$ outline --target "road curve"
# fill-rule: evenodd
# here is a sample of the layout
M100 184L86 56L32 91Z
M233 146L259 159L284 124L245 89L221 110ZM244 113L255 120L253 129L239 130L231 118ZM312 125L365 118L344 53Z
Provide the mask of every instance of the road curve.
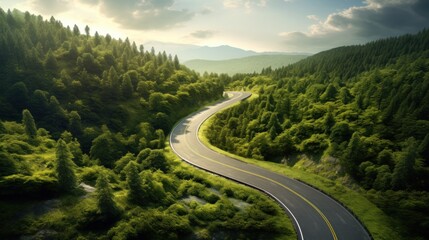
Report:
M256 188L266 193L279 202L292 219L299 239L304 240L327 240L331 239L336 240L360 240L371 239L368 233L352 214L341 205L331 198L323 193L305 184L254 165L245 163L223 155L212 150L203 145L198 138L198 131L202 123L212 115L220 110L249 97L251 93L241 92L228 92L230 98L222 101L212 106L207 107L184 118L175 126L170 135L170 144L174 152L183 160L197 167Z

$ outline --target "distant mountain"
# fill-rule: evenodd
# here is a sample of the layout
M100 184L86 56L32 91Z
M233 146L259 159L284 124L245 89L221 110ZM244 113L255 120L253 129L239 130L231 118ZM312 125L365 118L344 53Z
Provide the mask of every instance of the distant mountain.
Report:
M244 50L239 48L233 47L227 45L223 45L214 47L204 46L200 46L188 44L182 44L159 42L154 41L152 42L148 42L144 44L146 49L151 49L149 48L154 47L156 52L165 51L172 54L176 54L179 58L181 62L197 59L210 60L224 60L240 58L259 55L276 55L280 54L297 55L306 55L308 54L295 53L273 52L264 52L262 53L249 50Z
M272 67L273 69L283 67L299 61L309 56L310 55L302 55L270 54L268 55L258 55L226 60L192 60L184 62L183 64L192 69L196 71L201 73L208 72L233 74L240 73L260 73L263 68Z

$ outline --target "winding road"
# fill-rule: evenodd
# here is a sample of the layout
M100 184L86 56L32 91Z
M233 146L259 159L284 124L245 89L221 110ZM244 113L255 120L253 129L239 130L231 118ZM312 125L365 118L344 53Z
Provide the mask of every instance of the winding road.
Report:
M305 184L287 177L253 165L225 156L210 149L201 143L198 137L198 131L202 123L213 114L235 103L243 100L249 97L251 93L241 92L228 92L230 98L208 107L188 116L183 119L175 126L170 135L170 144L174 152L183 160L197 167L239 182L265 192L279 202L292 219L299 239L304 240L338 240L360 240L371 239L368 233L352 214L336 201L323 193Z

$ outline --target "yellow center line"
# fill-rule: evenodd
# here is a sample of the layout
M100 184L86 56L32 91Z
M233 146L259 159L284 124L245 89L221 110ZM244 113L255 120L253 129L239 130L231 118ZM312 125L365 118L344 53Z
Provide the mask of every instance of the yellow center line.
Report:
M185 141L186 145L188 148L190 150L195 154L207 160L235 170L267 180L280 186L294 194L300 198L308 204L319 213L319 214L325 222L329 229L332 235L334 240L338 240L338 239L334 230L331 224L327 218L318 207L313 204L313 203L297 192L283 184L270 178L261 175L248 171L229 165L207 157L200 154L194 150L193 149L189 144L185 136ZM188 131L189 125L187 125L184 131L185 134Z

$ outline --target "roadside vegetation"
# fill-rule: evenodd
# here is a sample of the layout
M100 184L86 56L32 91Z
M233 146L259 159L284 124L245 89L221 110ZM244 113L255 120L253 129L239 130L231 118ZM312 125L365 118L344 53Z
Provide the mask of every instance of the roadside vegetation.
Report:
M428 206L429 158L429 30L424 30L417 34L376 41L362 46L341 47L317 54L290 66L274 70L266 69L260 74L242 74L233 76L226 87L232 89L245 89L257 93L258 97L245 101L214 116L206 127L205 134L208 142L223 150L264 165L275 171L281 171L323 190L349 207L370 230L375 238L382 239L389 237L407 239L428 239L429 210Z
M6 12L0 9L0 121L0 239L172 239L253 239L263 237L274 239L297 239L290 220L273 200L259 192L184 165L166 148L166 136L177 120L209 102L220 99L223 94L224 76L210 75L202 77L180 64L178 57L139 46L127 39L114 39L109 35L101 36L96 32L92 34L88 26L82 31L76 26L66 27L52 17L48 20L15 10Z

